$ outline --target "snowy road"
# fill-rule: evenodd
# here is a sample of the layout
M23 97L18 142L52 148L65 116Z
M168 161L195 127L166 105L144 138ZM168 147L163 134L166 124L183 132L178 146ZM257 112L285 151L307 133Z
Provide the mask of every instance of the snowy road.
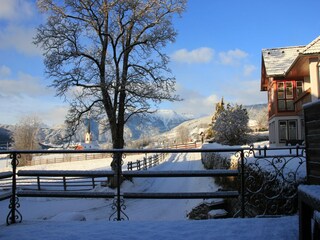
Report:
M108 219L112 212L112 200L98 199L65 199L53 198L49 199L39 198L21 198L20 201L21 206L19 210L25 219L30 220L53 220L57 221L66 220L75 220L85 218L87 221L94 220ZM130 220L181 220L185 219L188 212L199 203L203 201L200 199L165 200L151 199L125 199L126 209L123 211L128 215ZM126 192L199 192L214 191L218 188L214 183L213 178L207 177L191 178L134 178L132 182L126 181L123 183L121 191ZM163 163L149 170L149 171L192 170L202 170L204 169L200 159L200 153L182 153L178 154L173 154ZM78 168L89 170L96 169L101 169L101 160L90 161L72 162L67 165L62 163L60 169L69 170L73 169L73 164L76 164ZM1 209L8 209L8 201L2 201L0 204ZM0 220L5 221L7 211L0 211ZM43 166L42 164L41 169L52 169L52 166ZM59 164L54 164L54 169L59 169Z
M174 199L164 200L159 199L145 200L139 199L135 200L126 200L126 204L127 208L125 212L129 216L130 220L178 220L185 219L188 212L199 203L203 201L200 199L186 199L178 200ZM133 180L133 183L127 181L123 187L123 191L130 192L132 191L141 192L211 192L216 190L217 188L212 178L208 177L196 178L151 178L153 179L137 178ZM164 163L152 169L149 171L157 170L161 171L180 170L204 170L203 166L201 162L199 153L183 153L179 154L174 154Z

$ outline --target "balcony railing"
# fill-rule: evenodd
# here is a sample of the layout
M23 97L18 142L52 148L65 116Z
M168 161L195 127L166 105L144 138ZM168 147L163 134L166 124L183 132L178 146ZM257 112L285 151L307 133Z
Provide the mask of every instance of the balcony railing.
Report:
M10 210L7 219L8 224L19 222L23 219L19 211L20 203L19 198L27 197L105 198L114 199L112 207L114 211L108 219L118 220L129 219L125 211L125 199L200 199L223 198L228 199L234 217L248 217L260 215L273 215L294 214L297 209L297 185L305 180L305 163L304 148L297 146L296 147L274 148L252 148L188 149L153 149L135 150L131 149L115 150L83 150L79 151L69 150L31 151L4 151L0 153L10 156L12 170L0 174L0 200L10 199L9 208ZM145 170L135 171L123 170L128 167L124 164L125 155L134 154L176 154L179 153L205 153L206 155L223 156L228 163L226 168L222 169L192 170L151 171ZM97 153L112 157L115 161L115 170L20 170L20 158L25 154L39 155L52 154L71 155L87 154L89 153ZM121 189L121 182L125 179L137 178L163 178L214 177L221 186L220 191L208 192L126 192ZM105 188L109 190L101 192L90 191L100 183L106 183L111 177L117 184L115 189Z

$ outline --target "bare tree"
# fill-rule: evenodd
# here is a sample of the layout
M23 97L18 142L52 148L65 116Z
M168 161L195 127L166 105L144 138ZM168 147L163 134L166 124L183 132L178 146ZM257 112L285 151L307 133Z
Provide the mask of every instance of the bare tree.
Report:
M16 126L15 126L13 134L13 147L17 150L34 150L39 149L39 146L37 137L40 127L41 123L39 119L36 117L32 116L29 116L22 118ZM20 164L23 165L30 165L31 159L32 161L32 156L29 154L25 154L21 156L21 160Z
M189 132L188 128L184 126L180 126L177 130L177 138L181 144L184 144L188 142L189 138Z
M266 131L268 128L268 108L266 105L265 107L259 108L253 108L248 111L249 118L256 121L255 131Z
M68 0L62 1L56 0L38 0L39 8L48 15L47 22L39 27L34 42L44 50L46 72L53 81L52 85L57 91L57 96L63 96L72 104L67 117L68 128L74 131L82 116L90 112L91 116L107 116L106 121L110 129L114 148L120 149L124 147L124 125L133 114L148 112L155 105L164 100L173 101L178 100L178 96L174 95L175 87L175 80L168 67L168 56L161 51L168 43L175 40L176 33L172 24L172 16L183 13L187 0ZM74 96L69 99L71 92Z
M259 131L264 131L268 129L268 107L265 107L261 109L256 116L257 126Z

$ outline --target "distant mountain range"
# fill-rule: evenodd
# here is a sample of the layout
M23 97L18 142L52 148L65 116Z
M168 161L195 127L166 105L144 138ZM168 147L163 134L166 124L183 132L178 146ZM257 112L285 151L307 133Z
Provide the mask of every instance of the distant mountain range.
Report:
M149 136L165 132L177 126L183 122L191 119L191 117L183 114L179 114L172 110L158 110L157 112L138 115L135 115L130 118L125 128L125 138L132 140L138 139L143 136ZM65 136L65 125L53 127L42 127L39 132L39 141L45 143L58 144L56 145L62 144ZM94 140L101 142L110 142L111 140L110 134L107 133L99 123L93 120L90 120L90 129ZM5 147L10 140L12 133L14 129L14 125L6 125L0 124L0 145ZM79 128L74 138L74 142L84 142L84 137L88 127L88 121L84 120L83 124Z
M166 132L186 121L192 119L192 117L183 114L179 114L172 110L159 110L156 112L151 114L137 115L133 116L128 122L126 128L126 132L132 140L138 139L142 136L146 135L151 136L157 134Z
M175 132L174 128L183 123L190 128L191 135L197 136L198 132L207 127L211 120L212 113L209 113L207 117L196 118L189 114L180 114L172 110L159 110L156 112L151 114L135 115L129 120L125 127L125 140L135 140L144 137L153 137L167 132L170 136ZM59 145L62 144L65 136L65 125L53 127L42 127L39 132L39 142ZM90 120L90 129L94 139L101 143L110 143L111 139L110 134L97 122L93 120ZM0 147L6 147L9 142L15 125L6 125L0 124ZM74 142L84 142L84 137L88 127L88 121L84 120L82 125L79 128L74 138ZM244 106L249 111L258 111L267 106L266 104L258 104L254 105Z

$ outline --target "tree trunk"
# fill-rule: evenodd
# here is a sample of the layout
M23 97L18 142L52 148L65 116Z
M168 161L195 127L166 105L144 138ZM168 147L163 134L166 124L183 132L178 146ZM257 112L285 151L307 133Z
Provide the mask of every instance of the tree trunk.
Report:
M121 184L123 180L121 176L122 174L122 163L123 165L122 157L123 153L114 153L113 155L113 159L111 163L111 167L112 169L115 173L115 177L110 178L108 179L108 183L109 187L114 188L115 188L120 184ZM118 122L118 123L111 127L113 145L113 149L123 149L124 147L124 141L123 137L124 133L124 123Z

